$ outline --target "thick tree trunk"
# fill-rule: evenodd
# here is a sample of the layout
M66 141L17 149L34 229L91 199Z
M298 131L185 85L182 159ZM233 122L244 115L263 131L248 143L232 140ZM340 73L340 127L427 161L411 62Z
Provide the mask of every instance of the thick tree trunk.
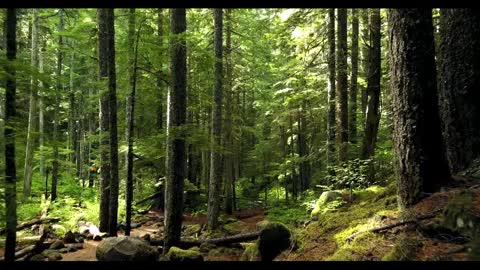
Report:
M59 176L59 162L58 143L59 109L59 105L61 98L60 94L63 89L62 78L63 52L63 36L60 35L59 37L57 53L57 60L56 81L55 94L54 115L53 138L53 153L52 176L51 201L55 201L57 194L57 184ZM64 32L64 13L63 9L59 9L59 24L58 28L59 32Z
M186 40L184 35L186 31L186 9L170 9L170 27L172 34L170 42L170 70L172 81L168 96L168 110L167 120L168 126L167 130L168 146L167 156L166 160L167 164L167 172L165 192L165 243L163 251L165 253L173 246L178 246L180 242L183 208L183 198L184 180L186 173L186 154L185 139L180 130L186 122L187 94Z
M24 177L23 193L24 199L30 197L33 171L33 158L37 128L37 113L38 91L38 81L33 75L31 79L30 90L30 95L29 112L28 123L27 140L25 156ZM38 24L39 18L38 13L38 9L33 9L32 31L31 32L32 35L31 40L32 49L31 54L31 64L33 68L38 68L38 57L39 53L38 46Z
M437 97L432 19L432 13L430 9L391 9L388 16L390 44L390 68L391 86L393 98L394 123L394 132L393 137L396 160L395 166L396 170L399 205L402 209L411 206L419 200L422 192L432 192L436 190L450 178L448 167L443 149Z
M234 154L233 144L232 123L233 119L232 116L233 98L232 94L233 89L232 64L231 52L232 48L231 43L231 9L227 9L225 13L226 17L226 41L225 56L226 72L225 103L226 112L225 113L225 147L229 152L224 156L225 164L225 192L226 196L225 205L225 212L230 215L233 211L233 190L234 168L233 160Z
M135 8L131 8L126 11L126 15L128 16L127 44L128 53L127 56L128 78L128 81L126 93L131 93L132 87L132 83L134 55L135 43L134 45L135 39ZM130 103L131 95L129 94L125 98L126 102L125 103L125 141L128 146L129 127L128 125L130 117ZM125 174L128 170L128 151L126 151L124 157Z
M348 160L348 111L347 70L347 12L345 8L339 8L337 14L338 37L337 50L337 56L336 60L338 64L337 67L337 76L336 95L337 99L336 105L337 135L336 135L338 147L338 160L340 164Z
M107 90L108 66L108 44L107 37L108 33L107 22L107 18L108 14L106 9L97 9L98 31L98 42L99 76L99 81L102 82L102 87L100 101L100 113L99 117L100 121L100 156L101 166L100 170L101 174L101 186L99 227L100 231L105 232L109 231L109 222L110 188L111 177L110 172L110 162L109 133L110 129L109 122L109 114L110 110L109 97Z
M109 236L117 236L118 201L119 187L119 180L118 147L117 124L117 110L116 87L115 51L115 39L114 16L114 9L107 9L107 18L106 22L107 30L107 41L108 49L107 47L108 75L108 94L110 114L109 115L110 141L110 189L109 196L110 194L109 204Z
M328 34L329 52L328 63L329 75L328 110L327 133L328 131L327 140L327 166L333 166L336 164L335 149L336 125L336 110L335 112L336 96L335 88L336 82L336 72L335 49L335 9L331 8L333 9L329 9ZM330 175L334 175L334 169L329 169L328 171Z
M381 25L380 16L380 9L372 9L370 13L370 46L368 56L368 66L367 89L368 100L366 121L365 124L365 132L363 140L362 151L361 155L362 159L366 159L374 155L374 153L379 125L380 115L379 109L380 91L381 69L381 33L380 29Z
M44 180L45 178L45 156L43 146L44 148L44 106L43 101L44 89L43 91L44 86L43 81L39 81L39 89L40 87L38 102L39 100L39 134L40 160L39 164L40 176L40 180ZM40 50L39 59L39 73L42 74L44 73L43 56L43 54L46 49L46 41L44 41L42 49Z
M351 80L349 98L349 139L351 143L357 143L357 94L358 60L358 51L359 23L358 14L356 9L352 9L352 19L351 58Z
M480 156L480 79L480 9L441 9L440 26L441 39L440 50L440 74L439 86L440 110L443 122L443 131L446 148L446 153L452 173L456 173L463 169L468 168L472 161Z
M17 46L16 37L17 20L16 9L8 8L6 11L6 57L9 62L5 67L5 71L7 75L5 87L6 92L5 97L5 127L4 131L5 143L5 195L6 217L6 229L5 258L6 261L15 261L15 255L16 232L17 220L16 193L16 176L15 153L15 140L16 104L16 72L13 63L16 59Z
M223 84L223 72L222 57L223 53L222 46L223 20L222 15L223 13L222 9L214 9L214 34L215 74L215 84L213 94L212 127L211 146L211 163L208 207L208 228L211 230L218 228L218 219L220 208L220 194L222 183L223 168L222 157L218 148L221 146L222 122L222 106Z

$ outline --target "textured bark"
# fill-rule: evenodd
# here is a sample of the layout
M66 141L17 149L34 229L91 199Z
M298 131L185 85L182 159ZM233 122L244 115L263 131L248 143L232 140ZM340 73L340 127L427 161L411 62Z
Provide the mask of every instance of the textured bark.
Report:
M345 162L348 158L348 108L347 63L347 10L344 8L339 8L337 12L338 39L337 48L337 56L336 60L337 64L336 106L336 116L337 123L336 128L337 136L336 134L338 149L338 159L339 163Z
M16 38L17 18L15 9L9 7L6 11L6 57L9 62L5 67L5 71L7 75L5 87L6 92L5 97L5 127L4 131L5 143L5 195L6 217L6 228L5 261L15 261L15 255L16 232L17 220L16 193L16 176L15 153L15 134L16 106L16 74L15 67L11 62L16 60L17 45Z
M359 24L358 13L356 9L352 9L352 19L351 58L351 80L349 98L349 139L351 143L357 143L357 93L358 85L357 87L358 67L358 53L359 45L358 47L359 28Z
M402 209L410 206L418 201L422 192L433 192L450 179L447 161L443 149L437 97L432 19L431 9L391 9L388 16L390 48L390 72L393 101L394 121L394 132L393 137L396 160L395 164L397 180L397 188L399 205Z
M135 92L137 84L137 64L138 42L138 38L140 35L140 28L137 34L137 41L135 46L135 8L130 8L128 14L128 46L130 58L129 59L129 82L130 93L127 98L127 109L126 113L127 119L126 137L128 148L126 159L126 165L127 183L125 193L125 203L126 205L125 218L127 225L125 229L125 235L130 235L132 216L133 186L133 139L135 112Z
M39 89L40 87L38 100L39 114L39 139L40 165L39 163L40 169L40 180L45 179L45 156L43 148L44 146L44 110L43 97L44 89L43 91L44 86L43 81L39 81ZM44 72L43 58L43 54L46 49L46 41L44 41L43 46L40 52L39 57L39 73L43 74Z
M232 90L233 92L232 61L231 52L232 48L231 43L231 9L227 9L225 12L226 22L226 27L225 31L226 37L225 60L226 68L225 81L226 79L225 96L225 141L225 147L229 152L224 156L225 164L225 192L226 196L225 205L225 212L228 214L232 214L233 210L233 188L234 170L233 157L235 153L233 147L232 121L233 95Z
M212 128L211 145L211 163L208 207L208 228L211 230L218 228L218 219L220 208L220 194L222 182L223 167L222 160L222 156L218 149L221 145L222 123L223 72L222 57L223 53L222 46L223 20L222 16L223 12L222 9L214 9L214 34L215 74L215 84L213 92Z
M135 8L131 8L126 11L126 16L128 16L127 42L127 56L128 78L128 82L126 86L127 90L126 91L127 93L131 93L132 88L133 64L134 60L135 40ZM131 95L127 94L125 98L125 141L128 146L129 127L128 125L130 117L130 103ZM124 157L124 161L125 171L127 174L128 168L128 151L126 151Z
M480 154L480 94L479 90L480 86L480 9L442 9L440 19L441 24L440 29L441 38L440 49L440 59L439 94L446 153L452 173L456 173L468 167L474 159L478 158Z
M333 9L329 9L328 33L329 53L328 61L329 77L329 85L328 100L329 108L328 106L327 139L327 162L328 166L333 166L336 164L335 151L336 123L336 117L335 106L336 102L335 81L336 72L335 53L335 9L331 8ZM330 175L334 174L334 170L328 170Z
M63 52L63 36L60 35L58 40L57 59L56 82L55 93L54 116L53 137L52 135L53 143L53 153L52 176L51 201L55 201L57 194L57 184L59 176L59 164L58 157L59 159L58 146L58 131L59 113L60 93L63 89L62 78ZM59 9L59 20L58 31L63 33L64 29L64 13L63 9Z
M114 16L114 9L107 9L107 18L106 22L107 30L107 43L108 47L107 51L108 79L108 95L110 114L109 112L110 144L110 188L109 197L110 195L109 204L109 236L117 236L118 201L119 187L119 170L118 153L117 118L116 80L115 57L115 39Z
M364 9L361 14L362 30L362 36L361 40L362 46L362 76L366 79L368 78L369 56L368 57L369 49L369 39L370 34L369 17L369 9ZM362 122L362 126L364 126L366 119L366 112L368 97L367 91L367 87L362 87L361 92L361 100Z
M365 128L361 155L362 159L366 159L374 155L374 152L377 138L380 116L379 108L380 94L381 66L381 32L380 9L372 9L370 13L370 44L368 58L367 93L368 97Z
M298 140L298 154L300 158L308 158L309 152L307 141L307 122L305 114L306 110L306 102L304 101L299 111L298 118L298 132L297 136ZM300 191L302 192L310 188L311 172L311 168L310 161L306 160L302 160L299 165L300 179Z
M33 158L35 143L37 128L37 113L38 91L38 81L33 75L31 79L30 90L29 115L28 120L27 143L26 145L24 173L24 178L23 193L24 199L30 197L33 169ZM33 9L33 14L31 35L31 64L33 68L38 68L38 56L39 52L38 47L38 9Z
M164 235L165 243L163 251L165 253L173 246L178 246L180 242L183 208L183 198L184 180L186 173L186 148L185 139L180 130L186 122L187 92L186 85L187 87L186 40L184 35L186 31L186 9L170 9L170 27L172 34L170 42L170 70L172 81L169 90L168 111L169 109L167 120L168 125L167 132L168 141L167 172L165 192L165 231Z
M108 32L106 23L108 14L106 9L97 9L98 31L98 56L99 70L98 79L102 82L102 86L100 100L100 113L99 117L100 121L100 158L101 166L100 170L101 174L101 186L99 228L101 232L107 232L109 228L110 182L111 182L110 167L109 130L110 132L109 119L110 106L108 92L106 88L108 75L108 45L107 36Z

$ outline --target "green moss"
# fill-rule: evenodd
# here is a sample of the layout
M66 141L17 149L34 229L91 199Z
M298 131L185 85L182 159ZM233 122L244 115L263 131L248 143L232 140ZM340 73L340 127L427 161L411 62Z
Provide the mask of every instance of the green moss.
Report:
M471 250L469 253L469 260L474 261L480 261L480 234L477 234L474 238L472 242L472 245Z
M219 247L212 249L208 252L208 256L211 257L220 257L226 255L237 255L238 249L237 250L235 249L224 247Z
M332 261L355 261L362 260L363 258L362 254L368 253L372 250L378 245L378 241L382 239L381 235L373 233L365 233L358 236L350 243L345 243L344 238L340 239L344 244L340 246L338 250L331 256L325 260Z
M245 250L241 257L240 256L240 261L259 261L260 257L260 254L258 250L258 246L257 243L247 243L242 245L246 246L245 247Z
M406 261L413 260L419 249L421 244L422 243L417 240L405 237L401 237L397 243L395 245L382 259L382 261Z
M179 247L171 247L168 252L166 256L170 261L203 261L203 258L200 253L199 250L193 249L186 250L178 248Z
M223 225L223 227L228 234L233 234L231 235L242 233L246 225L246 223L242 221L239 220L232 223L230 223Z

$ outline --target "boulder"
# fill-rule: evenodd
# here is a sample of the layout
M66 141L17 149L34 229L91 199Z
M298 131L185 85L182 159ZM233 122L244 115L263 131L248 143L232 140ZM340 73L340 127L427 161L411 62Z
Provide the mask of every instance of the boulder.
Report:
M115 237L107 238L98 245L96 249L96 258L100 261L156 261L159 254L158 253L157 249L151 246L145 241L136 237L125 236L121 237Z
M61 249L65 247L64 242L61 240L57 240L51 244L49 248L50 249L56 250Z
M42 252L41 255L47 258L49 262L50 261L57 261L62 259L63 258L61 254L56 250L47 249Z
M343 200L342 198L342 194L341 192L332 190L333 191L327 191L323 192L317 201L316 200L315 208L312 210L311 215L312 216L318 215L321 211L328 203L338 200Z
M289 229L283 224L278 222L272 222L265 225L265 226L261 231L258 240L258 250L262 261L271 261L277 256L284 250L288 249L291 245L291 233Z
M63 242L67 244L70 243L76 243L76 241L74 233L70 231L68 231L65 235L63 239Z
M45 261L46 259L46 257L41 254L38 254L34 255L28 260L33 261Z
M204 261L204 259L200 252L199 252L198 248L196 249L193 248L188 250L181 249L177 247L171 247L166 255L167 259L170 261L189 261L193 262Z

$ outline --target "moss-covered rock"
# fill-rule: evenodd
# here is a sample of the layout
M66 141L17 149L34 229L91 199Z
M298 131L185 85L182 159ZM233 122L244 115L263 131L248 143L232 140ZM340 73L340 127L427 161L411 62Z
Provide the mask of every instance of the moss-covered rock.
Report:
M200 252L208 253L211 250L217 247L215 246L217 245L207 242L205 242L201 244L199 248Z
M189 249L187 250L181 249L177 247L171 247L166 255L167 259L170 261L203 261L204 259L199 250L195 249Z
M245 249L245 250L240 258L240 261L259 261L260 259L260 254L259 252L257 243L246 243L245 245L244 243Z
M187 225L183 233L183 235L188 236L194 236L199 232L201 231L201 225L199 224L194 224L190 225Z
M330 256L325 260L332 261L357 261L364 260L364 254L367 254L377 246L380 239L380 235L373 233L365 233L358 236L350 243L345 243L345 235L350 233L344 233L350 230L348 229L343 232L335 235L334 238L336 240L338 248L335 253ZM350 231L355 231L354 229Z
M243 233L246 226L246 223L242 221L238 220L235 220L235 222L230 223L223 225L223 229L230 235L233 235Z
M477 234L474 238L472 242L472 245L471 250L469 253L469 260L474 261L480 261L480 234Z
M480 219L473 211L474 194L470 191L463 191L448 202L444 210L442 216L443 217L442 224L443 226L467 236L472 237L480 230L479 225Z
M406 237L401 237L391 250L381 259L384 261L408 261L414 259L414 258L422 244L418 240Z
M327 206L328 203L336 201L341 201L342 199L342 193L338 191L332 191L324 191L316 202L315 207L311 212L311 216L315 216L321 214L323 209Z
M290 247L291 243L291 233L289 229L283 224L278 222L270 222L261 230L260 235L258 239L258 248L262 261L271 261L284 250Z
M215 248L210 250L208 254L209 257L219 257L227 255L228 256L237 255L238 251L238 249L225 247L217 247Z

